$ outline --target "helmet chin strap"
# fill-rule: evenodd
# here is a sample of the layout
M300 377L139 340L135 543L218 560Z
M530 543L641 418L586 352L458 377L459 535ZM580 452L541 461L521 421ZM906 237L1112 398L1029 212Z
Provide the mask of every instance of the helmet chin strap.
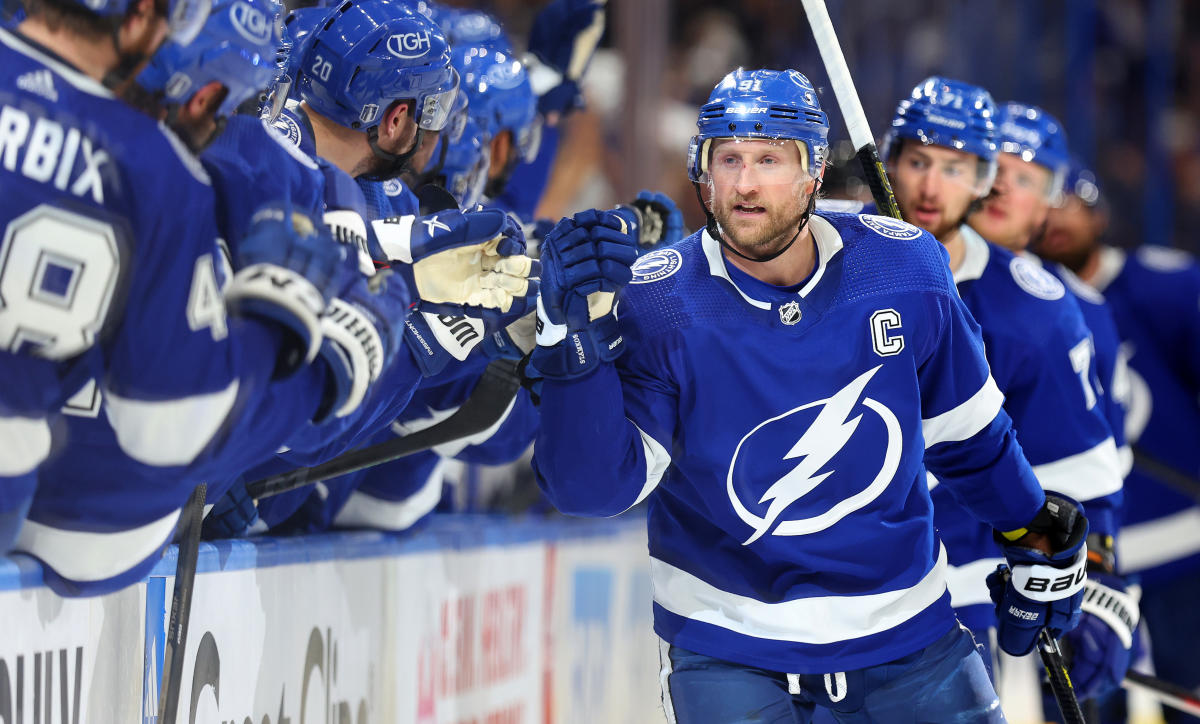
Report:
M706 228L709 234L725 249L745 260L757 263L763 263L771 261L777 258L787 251L796 241L805 228L815 209L815 203L821 183L818 179L814 186L804 213L801 216L796 232L788 243L774 252L761 257L753 257L740 252L725 240L715 219L704 200L700 188L699 182L693 181L694 190L707 218Z
M378 126L372 126L367 132L369 145L375 157L387 162L388 166L381 172L370 174L364 174L363 178L372 181L385 181L401 175L408 167L409 162L421 146L424 130L418 127L412 148L408 151L400 154L395 154L381 148L378 143Z

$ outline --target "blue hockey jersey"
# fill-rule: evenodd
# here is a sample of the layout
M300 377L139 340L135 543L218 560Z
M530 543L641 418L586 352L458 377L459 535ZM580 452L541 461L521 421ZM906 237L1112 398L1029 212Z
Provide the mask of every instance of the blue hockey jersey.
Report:
M276 418L305 405L303 397L272 400L270 381L281 341L278 329L251 318L227 318L220 286L221 261L210 176L173 135L43 48L14 33L0 31L0 57L10 73L0 89L5 145L2 160L5 192L0 206L11 240L0 274L14 283L24 278L21 303L5 307L0 328L20 329L20 348L36 347L43 358L67 364L89 354L83 375L55 392L71 414L56 429L55 452L38 471L38 491L17 546L48 563L47 581L65 593L96 593L119 584L131 561L149 561L172 532L177 513L195 481L254 440L241 427L269 407ZM45 261L38 269L21 266L39 258ZM160 194L170 189L169 209ZM142 475L125 476L131 466Z
M621 358L576 381L544 381L534 464L539 483L560 511L576 515L613 516L647 498L655 631L666 641L690 650L743 664L796 674L846 671L890 661L925 647L956 625L946 588L946 555L934 527L925 466L977 517L1005 531L1026 525L1045 499L1018 444L987 365L977 326L953 287L945 250L929 234L903 222L876 216L818 213L810 219L818 261L813 276L796 291L764 284L727 263L717 242L704 231L640 258L616 308L628 349Z
M1043 270L1040 264L983 240L970 226L961 228L965 257L953 276L964 303L980 326L988 362L1023 450L1043 488L1084 501L1092 531L1116 533L1115 510L1120 501L1122 478L1118 453L1100 403L1092 337L1075 300L1058 279ZM935 521L949 553L951 594L960 620L974 631L995 625L995 614L984 579L1003 559L987 527L971 519L950 490L945 490L931 479Z
M1148 246L1129 254L1114 248L1103 248L1099 270L1092 282L1102 292L1112 308L1124 349L1128 352L1131 394L1126 429L1130 443L1151 457L1193 477L1200 477L1200 401L1200 361L1200 267L1192 257L1178 250ZM1200 567L1200 508L1190 499L1136 465L1127 479L1124 521L1118 544L1118 562L1123 571L1140 573L1147 582L1157 582L1183 575L1194 575Z

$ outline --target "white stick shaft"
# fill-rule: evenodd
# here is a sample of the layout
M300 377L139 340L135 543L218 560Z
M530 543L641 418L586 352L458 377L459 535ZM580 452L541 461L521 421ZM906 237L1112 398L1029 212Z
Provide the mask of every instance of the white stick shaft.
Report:
M856 151L875 142L835 32L824 0L801 0L841 111L845 119L851 141Z
M1194 716L1200 716L1200 706L1193 702L1174 696L1167 692L1148 686L1132 679L1127 678L1122 681L1121 686L1127 690L1140 692L1164 705L1171 707Z

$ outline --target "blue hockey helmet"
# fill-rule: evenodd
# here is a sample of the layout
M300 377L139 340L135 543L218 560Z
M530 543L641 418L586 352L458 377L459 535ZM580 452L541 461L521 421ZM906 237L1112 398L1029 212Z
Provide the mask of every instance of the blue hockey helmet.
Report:
M483 142L480 130L474 120L466 118L461 134L455 139L445 139L447 148L442 165L441 173L445 180L444 186L457 200L462 208L469 208L479 202L486 185L490 160L490 152L488 146Z
M1076 197L1088 207L1094 207L1099 204L1101 197L1101 192L1096 174L1086 167L1079 158L1072 155L1065 181L1065 193Z
M443 34L433 22L403 5L387 0L347 0L332 10L327 20L309 35L297 84L300 96L313 110L343 126L364 131L377 127L390 103L400 100L413 100L412 116L421 130L440 131L446 126L458 89L458 75L451 66L449 47Z
M463 88L469 98L468 113L478 126L488 142L506 129L512 133L519 158L527 162L535 158L540 144L541 120L537 114L537 103L524 65L508 51L482 45L460 45L453 48L453 62L462 77Z
M981 161L976 176L975 193L981 197L987 194L995 178L997 146L996 137L996 106L990 94L982 87L943 77L933 76L916 85L909 98L902 100L897 108L883 146L884 158L890 160L900 149L900 139L916 140L925 145L933 145L960 150L977 156Z
M1001 107L998 119L998 132L999 152L1016 155L1026 162L1038 164L1052 172L1051 183L1045 192L1048 203L1056 205L1062 202L1066 178L1070 163L1070 153L1065 132L1061 124L1050 114L1038 107L1011 101Z
M688 157L689 178L696 183L707 179L712 140L719 138L776 139L796 140L805 170L813 179L821 176L827 156L829 125L828 117L821 108L814 88L805 76L794 70L745 70L740 68L725 76L712 91L707 103L701 107L697 123L699 133L691 139Z
M513 56L511 41L500 24L492 15L480 10L460 8L441 8L435 10L433 17L442 29L452 46L467 45L479 45L503 51Z
M166 0L166 10L168 25L168 35L167 40L185 44L191 41L203 26L212 6L212 0ZM77 4L100 17L125 16L134 0L73 0Z
M136 80L147 91L161 95L168 106L186 103L198 89L213 81L220 82L228 91L216 114L218 118L229 118L242 103L265 90L275 77L276 20L281 6L274 0L216 0L204 26L191 43L185 45L172 41L165 43L154 55Z

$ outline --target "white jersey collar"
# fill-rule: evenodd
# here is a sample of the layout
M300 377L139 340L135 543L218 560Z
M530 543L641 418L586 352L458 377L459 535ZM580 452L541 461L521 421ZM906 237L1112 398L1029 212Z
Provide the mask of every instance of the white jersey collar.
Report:
M981 277L990 258L990 248L987 242L972 228L964 224L959 227L964 246L964 255L958 269L953 271L953 279L956 284L977 279Z
M809 227L812 231L817 250L817 266L810 279L797 293L799 297L805 297L815 288L822 278L830 260L844 247L840 234L832 224L814 213L809 220ZM771 302L757 299L750 296L734 282L728 272L721 245L705 229L702 233L702 248L707 259L711 276L727 280L748 304L769 311L773 306Z
M1099 265L1096 273L1090 283L1092 287L1101 292L1123 271L1127 256L1125 251L1116 247L1105 246L1100 249Z

